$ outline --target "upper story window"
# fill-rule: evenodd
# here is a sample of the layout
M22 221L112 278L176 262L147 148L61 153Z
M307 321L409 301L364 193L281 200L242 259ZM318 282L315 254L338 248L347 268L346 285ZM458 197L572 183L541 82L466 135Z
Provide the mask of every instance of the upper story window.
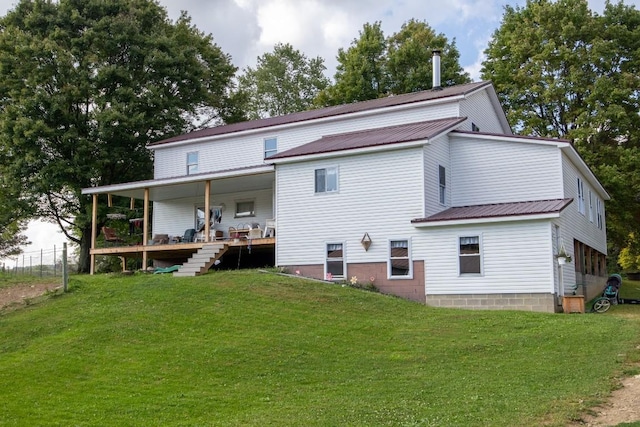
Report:
M440 204L445 205L446 203L446 171L445 167L441 166L439 166L439 200Z
M603 211L602 202L598 197L596 200L596 222L597 226L599 229L603 229Z
M388 276L390 278L403 278L408 279L412 278L412 263L410 253L411 254L409 240L391 240L389 243Z
M585 205L584 184L583 182L578 176L577 181L577 194L578 208L578 212L584 215L585 213Z
M460 274L481 274L481 255L480 236L466 236L464 237L459 237L459 268Z
M187 153L187 175L189 175L194 174L198 172L199 153L197 151L195 152L191 152Z
M480 129L476 124L472 122L472 131L475 132L479 132L480 130Z
M267 158L276 154L277 152L277 138L273 137L275 138L265 138L264 141L264 158Z
M336 192L338 189L338 171L337 167L328 167L330 168L316 169L315 172L315 193L319 193Z
M588 217L590 222L594 222L594 210L593 199L593 195L591 190L589 190L588 195L589 193L588 203L589 201L589 206Z

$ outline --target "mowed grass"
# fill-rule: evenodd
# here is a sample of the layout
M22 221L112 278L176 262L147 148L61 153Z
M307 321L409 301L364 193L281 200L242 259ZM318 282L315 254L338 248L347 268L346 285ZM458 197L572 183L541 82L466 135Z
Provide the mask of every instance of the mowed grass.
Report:
M71 279L70 292L20 310L0 314L0 425L7 426L486 426L563 425L610 392L618 375L634 373L631 363L638 360L640 316L618 316L614 313L574 315L437 309L391 297L350 288L255 271L214 272L197 278L174 278L170 275L100 276L76 276Z

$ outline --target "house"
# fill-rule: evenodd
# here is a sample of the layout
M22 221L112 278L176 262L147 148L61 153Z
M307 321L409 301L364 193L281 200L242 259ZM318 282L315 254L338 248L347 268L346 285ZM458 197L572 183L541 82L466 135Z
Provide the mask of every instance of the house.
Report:
M155 163L154 180L83 189L98 203L98 195L107 194L144 199L144 242L148 242L147 231L179 236L187 229L203 227L202 242L178 245L141 245L137 247L98 248L94 237L91 255L141 256L146 262L178 259L180 249L192 253L205 247L216 247L209 261L230 255L231 251L263 247L272 251L275 265L304 276L335 281L371 282L383 292L435 306L557 311L564 295L576 293L590 298L599 293L606 278L605 258L607 253L604 202L610 197L569 141L513 135L491 82L477 82L425 91L200 130L150 144ZM228 227L243 228L275 219L276 233L234 243ZM572 258L566 265L558 262L561 251ZM212 228L222 232L223 240L213 240Z

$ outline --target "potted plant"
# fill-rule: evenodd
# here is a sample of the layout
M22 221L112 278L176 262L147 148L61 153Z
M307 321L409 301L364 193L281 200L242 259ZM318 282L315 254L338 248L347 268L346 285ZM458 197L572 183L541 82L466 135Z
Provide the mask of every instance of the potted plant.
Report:
M571 262L572 261L572 257L568 254L564 246L564 244L562 244L559 251L555 256L559 265L563 265Z

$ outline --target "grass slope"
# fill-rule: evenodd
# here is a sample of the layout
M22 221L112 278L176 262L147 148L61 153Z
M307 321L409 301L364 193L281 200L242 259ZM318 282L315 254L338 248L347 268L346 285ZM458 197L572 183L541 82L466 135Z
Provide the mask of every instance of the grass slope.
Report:
M70 292L38 305L0 315L0 425L165 426L463 426L561 425L612 389L614 376L637 357L639 320L608 315L560 315L520 312L491 312L437 309L374 293L253 271L215 272L195 279L150 275L128 277L102 276L72 278Z

